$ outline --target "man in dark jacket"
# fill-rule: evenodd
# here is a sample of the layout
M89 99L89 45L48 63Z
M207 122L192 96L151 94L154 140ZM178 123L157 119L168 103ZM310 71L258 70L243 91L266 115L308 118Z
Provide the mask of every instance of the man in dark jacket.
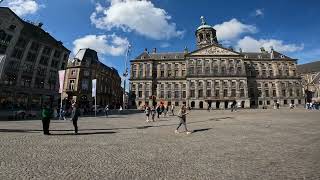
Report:
M75 134L78 134L78 128L77 124L78 118L80 114L79 108L78 110L76 103L75 105L75 102L72 106L71 118L75 129Z
M48 104L45 104L44 106L41 114L42 118L43 131L44 135L50 135L49 130L50 120L52 117L52 115L53 113Z

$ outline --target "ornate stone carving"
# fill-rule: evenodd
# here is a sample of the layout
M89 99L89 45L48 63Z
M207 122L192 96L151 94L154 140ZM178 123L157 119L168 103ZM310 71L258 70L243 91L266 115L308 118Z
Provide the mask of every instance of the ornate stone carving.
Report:
M191 54L193 55L238 55L237 53L224 49L219 47L213 46L206 48L194 53Z

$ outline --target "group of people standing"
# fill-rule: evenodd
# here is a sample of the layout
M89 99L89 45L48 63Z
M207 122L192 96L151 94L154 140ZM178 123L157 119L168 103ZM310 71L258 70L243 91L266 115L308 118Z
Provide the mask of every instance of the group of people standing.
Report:
M43 132L45 135L50 135L49 129L51 120L54 116L54 111L47 102L43 107L42 110L41 114L42 118ZM72 104L71 119L72 120L75 132L75 134L78 134L78 124L77 126L78 117L80 116L80 112L79 108L78 108L76 103L75 102ZM66 119L65 116L63 114L63 119L67 120Z
M165 106L164 104L160 104L156 106L145 106L146 122L155 122L155 117L157 113L157 116L159 119L162 113L164 118L165 116L166 118L168 111L169 113L169 106ZM186 121L186 117L189 112L187 112L187 109L185 105L182 105L178 112L177 116L179 119L179 123L177 127L174 132L177 134L179 133L179 128L183 125L185 129L186 134L190 134L192 132L187 129ZM172 117L173 116L175 116L175 107L174 105L170 105L170 109ZM151 119L150 121L150 117L151 115Z

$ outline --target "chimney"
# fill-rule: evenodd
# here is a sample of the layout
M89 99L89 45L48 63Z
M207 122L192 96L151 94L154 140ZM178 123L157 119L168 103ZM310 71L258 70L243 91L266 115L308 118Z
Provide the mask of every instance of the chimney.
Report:
M146 47L144 50L145 53L148 53L148 51Z
M43 25L43 23L41 21L39 24L38 22L38 27L40 27L40 29Z
M157 48L153 48L153 53L157 53Z

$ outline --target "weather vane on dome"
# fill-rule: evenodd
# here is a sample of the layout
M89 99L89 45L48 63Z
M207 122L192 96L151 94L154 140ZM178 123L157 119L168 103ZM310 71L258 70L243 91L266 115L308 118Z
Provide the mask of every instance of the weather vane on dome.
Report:
M202 25L205 25L206 23L204 17L205 16L202 16L200 17Z

